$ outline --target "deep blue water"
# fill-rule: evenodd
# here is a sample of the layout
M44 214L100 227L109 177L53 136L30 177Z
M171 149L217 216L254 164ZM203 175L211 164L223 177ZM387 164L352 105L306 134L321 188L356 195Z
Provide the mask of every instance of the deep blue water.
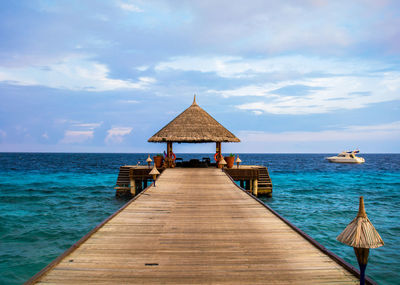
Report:
M103 220L128 201L116 198L113 187L117 178L119 166L126 164L136 164L139 160L143 165L148 154L57 154L35 153L0 153L0 284L21 284L45 266ZM326 154L239 154L244 164L258 164L268 166L273 185L273 197L263 201L330 250L354 265L358 266L352 249L336 241L336 237L356 215L358 208L358 196L364 195L367 214L385 242L385 246L371 250L367 274L380 284L400 284L400 225L399 221L400 207L400 154L361 154L367 162L360 165L333 164L325 161ZM213 156L202 154L183 154L178 156L187 159L196 157Z

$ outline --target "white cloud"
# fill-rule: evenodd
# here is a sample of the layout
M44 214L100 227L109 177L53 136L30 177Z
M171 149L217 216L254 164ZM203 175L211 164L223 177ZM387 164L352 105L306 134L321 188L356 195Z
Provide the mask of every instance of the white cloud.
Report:
M395 1L322 1L314 0L292 1L256 1L236 0L232 6L228 1L178 1L172 0L163 2L169 2L173 9L183 9L191 14L190 30L191 40L198 47L208 50L212 48L233 51L236 55L240 52L247 54L275 53L280 54L303 51L324 54L340 54L362 50L368 50L372 47L377 48L376 44L384 46L388 50L393 47L398 51L398 43L394 39L398 38L398 18L391 12L399 9ZM371 18L371 14L379 16Z
M15 126L16 133L20 135L20 134L24 134L27 133L28 129L25 127L21 125L16 125L18 126Z
M54 120L54 123L57 124L64 124L68 122L69 122L69 120L62 118L58 118Z
M100 123L74 123L73 122L72 127L84 128L90 130L92 130L96 128L101 126L103 122L98 122Z
M147 65L144 65L136 67L136 70L141 71L145 71L149 69L149 66Z
M117 102L125 104L136 104L140 103L140 101L134 100L120 100Z
M0 67L0 82L5 82L16 85L37 85L46 86L52 88L64 89L78 91L82 90L95 92L100 91L107 91L119 89L145 89L151 84L155 82L155 79L147 77L141 77L134 82L128 80L114 79L109 77L110 72L107 66L84 57L71 56L60 61L51 63L45 66L9 67Z
M237 105L236 107L243 110L256 111L260 111L273 114L289 114L293 115L306 114L328 113L336 110L345 109L349 110L363 108L371 104L400 100L400 73L396 72L385 72L385 73L373 76L343 76L284 81L277 83L271 83L260 85L252 85L241 87L236 89L219 91L213 90L207 92L220 94L224 97L241 96L257 96L261 98L254 102ZM300 95L282 94L276 91L281 88L293 86L298 85L304 86L307 90Z
M57 119L55 122L58 124L67 124L68 130L64 130L64 137L60 141L61 144L77 144L85 142L93 139L95 129L101 126L104 122L88 123L79 121L64 119ZM48 137L47 132L42 135L46 140Z
M169 61L161 62L155 66L155 70L159 71L163 71L171 69L175 70L190 71L210 72L214 72L223 77L234 77L246 70L250 68L246 63L240 63L241 57L230 57L226 56L218 57L194 57L184 56L182 57L177 57L173 58Z
M47 140L48 139L49 139L48 133L46 132L42 134L42 137Z
M165 71L171 69L185 71L213 72L221 77L230 78L253 77L260 73L271 73L278 74L283 73L287 75L302 75L310 73L328 73L332 75L339 75L364 72L372 70L376 68L382 68L381 64L371 61L363 61L355 60L349 61L330 58L310 57L297 55L291 56L280 56L265 58L247 58L228 56L190 56L174 57L167 61L161 62L155 66L155 70L160 71Z
M107 144L112 143L121 143L123 140L124 136L125 136L131 133L132 129L133 128L127 127L113 127L107 131L107 135L105 139L105 141Z
M63 138L60 142L60 143L67 144L76 143L80 143L84 142L93 138L94 131L92 130L82 131L78 131L66 130Z
M371 125L349 126L333 130L316 131L314 132L308 131L286 132L276 133L257 131L241 131L238 135L244 143L252 142L263 143L287 143L310 142L321 142L344 141L383 141L396 139L400 139L400 121L396 121L391 123L375 125Z
M157 81L153 78L149 77L139 77L139 82L141 82L143 84L152 84L156 82Z
M120 1L117 2L118 7L126 11L133 12L143 12L143 10L134 4L133 3L129 3Z
M363 126L357 125L353 125L346 127L347 130L355 132L361 132L366 131L370 132L372 131L376 132L385 131L399 132L400 130L400 121L397 121L393 122L384 124L372 125Z
M261 97L257 100L241 100L245 103L237 104L237 108L257 113L264 112L274 114L307 114L326 113L342 109L350 110L364 107L373 104L395 100L400 100L400 72L391 70L397 70L394 65L368 60L362 61L358 59L346 60L341 59L297 56L281 56L266 58L246 59L239 57L196 57L185 56L172 58L168 61L160 62L155 68L158 72L171 70L210 72L224 78L238 78L243 79L242 83L249 82L256 82L232 89L218 90L209 89L208 94L218 94L225 98L232 97ZM292 94L295 89L297 94ZM292 87L292 93L288 90ZM279 90L286 88L286 91Z
M0 129L0 138L5 138L7 135L7 133L3 130Z
M226 98L233 97L252 96L271 97L271 96L275 97L279 97L272 94L267 94L270 92L277 89L287 86L296 84L295 81L285 81L287 82L275 83L270 83L259 85L250 85L228 90L209 90L206 92L210 93L214 93L219 94L223 97Z

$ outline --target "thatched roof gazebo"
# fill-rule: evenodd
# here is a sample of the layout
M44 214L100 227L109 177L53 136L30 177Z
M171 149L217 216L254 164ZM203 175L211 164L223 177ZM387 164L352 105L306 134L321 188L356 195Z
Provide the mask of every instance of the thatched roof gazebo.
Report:
M192 105L184 111L149 139L148 142L167 143L167 160L175 157L172 151L172 142L185 143L201 143L216 142L216 155L218 161L221 156L221 142L241 142L238 138L219 123L196 103L196 98L195 95ZM169 166L171 165L167 162Z

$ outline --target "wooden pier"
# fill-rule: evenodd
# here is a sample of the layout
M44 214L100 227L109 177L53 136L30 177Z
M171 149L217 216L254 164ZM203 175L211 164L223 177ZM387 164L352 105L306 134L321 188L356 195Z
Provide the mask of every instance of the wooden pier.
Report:
M357 274L353 268L336 256L330 253L255 198L239 188L226 173L216 168L169 168L164 170L156 183L156 187L151 186L134 198L120 210L88 234L61 256L27 282L41 284L358 284Z
M267 167L254 165L242 165L238 167L226 168L224 170L231 178L239 183L242 188L257 197L260 196L272 197L272 184ZM115 189L116 191L116 196L123 196L130 195L134 196L138 194L152 182L152 177L149 173L152 169L146 166L130 165L126 165L120 167ZM162 167L157 169L161 173L167 168Z

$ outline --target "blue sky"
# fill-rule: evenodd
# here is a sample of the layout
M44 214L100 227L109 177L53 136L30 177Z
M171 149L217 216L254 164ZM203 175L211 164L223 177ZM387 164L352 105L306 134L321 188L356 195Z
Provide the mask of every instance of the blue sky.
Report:
M330 152L339 152L345 149L359 148L363 152L400 152L400 5L398 1L332 1L314 0L292 1L144 1L119 0L99 1L72 1L29 0L29 1L0 1L0 151L99 152L160 152L165 145L147 143L147 139L191 104L195 92L198 104L241 139L242 143L222 145L225 152ZM180 144L175 146L175 152L214 152L214 144Z

